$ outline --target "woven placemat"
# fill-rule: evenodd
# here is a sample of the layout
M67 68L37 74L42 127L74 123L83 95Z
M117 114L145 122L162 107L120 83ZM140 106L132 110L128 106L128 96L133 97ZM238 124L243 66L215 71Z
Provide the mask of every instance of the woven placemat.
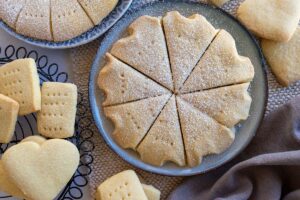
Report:
M183 178L177 177L169 177L152 174L135 168L124 161L108 147L102 138L93 122L92 116L90 110L86 110L86 116L85 123L90 124L90 130L94 133L93 137L94 147L93 155L94 159L92 166L92 171L89 177L90 179L90 190L93 197L98 185L109 177L121 171L128 169L133 169L149 184L151 184L160 189L162 193L162 199L166 199L168 195L176 186L182 182ZM101 38L89 44L71 50L71 58L73 63L74 77L75 82L78 86L79 90L83 95L83 102L88 105L88 84L90 67L101 40ZM276 81L268 67L267 71L269 90L269 97L266 115L272 110L288 101L292 98L300 94L300 82L286 88L281 87ZM222 8L234 16L237 9L242 0L232 0L224 5ZM157 0L135 0L133 3L132 8L137 8L143 4L156 1Z

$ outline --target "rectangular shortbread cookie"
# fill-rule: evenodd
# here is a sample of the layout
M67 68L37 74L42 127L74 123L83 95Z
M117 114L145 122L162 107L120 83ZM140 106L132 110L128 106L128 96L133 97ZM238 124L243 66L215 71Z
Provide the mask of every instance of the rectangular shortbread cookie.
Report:
M51 138L65 138L70 137L74 135L76 111L77 99L77 89L76 85L68 83L44 82L42 88L42 106L41 110L38 114L37 119L38 130L41 135Z
M37 72L37 68L34 60L30 58L24 59L19 59L4 65L0 67L0 93L1 93L13 99L19 103L20 107L19 111L19 115L26 115L40 110L41 106L41 94L40 90L39 77Z
M117 174L108 179L99 186L97 190L97 195L96 199L99 200L103 200L107 199L114 200L128 199L135 200L148 200L148 199L143 189L139 179L135 172L131 170L127 170Z
M14 133L16 123L18 115L19 109L19 104L15 101L12 99L1 94L0 95L0 143L9 143Z

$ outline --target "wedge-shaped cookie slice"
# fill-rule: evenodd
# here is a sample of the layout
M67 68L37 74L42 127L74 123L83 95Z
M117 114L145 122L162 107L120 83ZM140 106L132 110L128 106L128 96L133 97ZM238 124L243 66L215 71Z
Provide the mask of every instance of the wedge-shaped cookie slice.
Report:
M62 190L72 177L78 166L80 156L77 148L75 145L68 141L60 139L51 139L41 144L41 145L35 142L22 142L10 148L3 154L2 163L5 170L12 181L29 199L36 200L51 200L55 198L61 190Z
M0 161L0 191L13 196L14 197L22 199L28 199L18 187L13 183L11 179L6 172L4 168L1 159ZM34 142L41 145L42 143L46 142L46 139L40 136L34 135L36 136L31 136L27 137L21 141L21 143L26 142Z
M24 7L20 13L16 24L16 31L21 34L31 37L51 41L52 39L50 20L50 0L31 0L27 1Z
M197 14L193 15L188 18L184 17L180 13L176 11L166 13L168 14L163 18L163 22L170 59L174 81L175 91L178 91L193 69L215 36L218 31L202 16Z
M41 106L41 93L40 88L39 77L37 72L37 68L34 60L30 58L24 59L19 59L4 65L0 67L0 92L5 95L13 99L18 102L20 107L19 111L19 115L26 115L40 110Z
M247 119L248 117L252 99L251 98L247 90L249 86L249 82L244 84L242 84L224 87L219 88L205 91L187 94L181 95L183 99L190 103L201 111L207 114L222 124L228 127L232 127L241 121Z
M76 85L68 83L48 82L44 82L42 88L42 107L40 111L37 116L37 124L38 130L40 134L46 137L53 138L66 138L70 137L74 135L75 123L76 112L77 98L77 89Z
M2 20L8 25L12 28L15 29L16 25L16 22L18 18L19 14L24 6L26 2L25 0L0 0L0 19Z
M181 88L181 93L185 93L228 85L241 83L248 82L252 80L254 76L254 68L249 58L241 56L239 56L236 47L235 42L231 35L227 32L225 30L221 30L212 43L185 83L182 89Z
M78 0L78 1L84 9L85 11L89 16L95 25L99 24L114 8L118 2L118 0Z
M145 138L138 147L137 150L140 154L142 160L153 165L162 166L165 162L170 161L174 162L180 166L184 166L185 164L184 148L181 133L179 121L177 111L176 105L175 96L173 95L160 114L147 134Z
M114 44L111 51L112 54L131 66L145 74L169 89L173 91L173 85L171 71L168 56L166 44L162 27L160 19L155 17L146 16L142 16L136 20L129 26L128 31L130 35L128 37L121 39Z
M9 143L11 140L13 136L17 119L19 110L19 104L15 101L12 99L1 94L0 95L0 139L0 143Z
M148 199L143 189L140 181L138 177L134 171L130 170L126 170L126 171L121 172L111 177L104 182L98 187L97 191L97 195L96 199L99 200L107 200L105 199L114 200L120 200L124 199L137 200L148 200Z
M142 184L143 189L148 199L149 200L160 200L160 198L161 192L157 189L151 185L148 185Z
M240 6L237 11L237 16L240 21L258 36L262 38L283 42L287 42L291 38L295 31L298 25L300 18L300 0L245 0Z
M149 129L170 97L170 95L162 95L162 96L150 98L125 104L114 106L104 108L105 115L110 118L114 122L115 128L113 136L117 143L124 148L130 148L135 149L140 142L146 134Z
M52 28L54 41L63 41L68 40L80 35L88 30L93 27L93 24L85 12L77 1L73 0L63 0L65 1L57 0L51 0L51 10Z
M194 167L201 164L203 157L210 154L217 154L221 153L227 149L232 143L234 139L234 133L229 129L195 108L180 98L177 98L177 102L182 130L187 158L188 166Z
M109 54L106 54L107 58L107 63L99 73L98 82L99 87L104 91L106 95L106 99L103 103L104 106L112 105L116 104L125 103L131 101L143 99L149 97L153 97L165 94L171 93L166 89L129 66L121 62Z
M300 80L300 27L298 27L292 38L287 42L276 42L269 40L262 40L261 44L262 46L263 52L272 70L280 84L287 86L299 80Z

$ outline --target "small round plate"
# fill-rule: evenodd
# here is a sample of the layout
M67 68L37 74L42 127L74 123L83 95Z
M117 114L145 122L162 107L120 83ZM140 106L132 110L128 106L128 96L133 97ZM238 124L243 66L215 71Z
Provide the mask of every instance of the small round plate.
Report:
M30 44L33 45L45 48L54 49L63 49L76 47L85 44L94 40L102 35L114 25L125 13L128 9L132 2L132 0L119 0L118 4L112 12L99 24L95 26L86 32L70 40L65 41L61 42L53 42L44 40L40 40L29 37L16 33L14 29L11 28L5 23L1 20L0 21L0 27L13 36L20 40Z
M90 75L89 92L90 104L95 122L101 134L107 143L118 155L131 164L137 167L150 172L166 175L175 176L185 176L194 175L206 172L219 166L230 160L245 148L255 134L264 115L266 105L267 93L267 86L265 68L265 63L260 48L250 33L236 20L231 16L220 9L214 8L204 4L194 3L190 1L166 0L165 1L147 5L137 10L129 11L107 34L101 44L93 64ZM253 100L250 111L250 115L248 119L237 126L236 138L230 148L223 153L218 155L211 155L204 158L202 164L194 168L184 167L178 167L177 165L169 163L161 167L153 166L141 161L137 153L130 150L123 149L116 144L111 135L113 129L113 125L105 116L101 105L104 99L104 95L97 86L97 77L100 70L105 64L104 54L108 52L113 44L124 35L128 26L137 18L143 15L164 16L166 12L176 10L185 16L189 16L193 14L198 13L206 17L208 21L212 23L217 28L227 30L235 38L238 51L241 55L249 57L254 65L255 71L255 77L251 84L250 92Z

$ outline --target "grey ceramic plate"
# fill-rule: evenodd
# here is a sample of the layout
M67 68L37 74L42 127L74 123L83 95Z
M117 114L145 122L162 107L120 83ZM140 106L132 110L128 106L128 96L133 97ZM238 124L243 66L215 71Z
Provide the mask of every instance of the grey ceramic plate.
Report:
M123 16L128 9L132 2L132 0L120 0L115 8L100 24L95 26L91 29L84 33L70 40L69 40L62 42L53 42L31 38L17 33L16 34L15 30L6 25L1 19L0 22L0 27L4 29L7 32L18 39L30 44L33 45L46 48L55 49L61 49L70 48L82 45L92 41L104 34L110 28Z
M255 134L264 114L267 96L267 89L266 76L264 66L264 60L259 47L249 32L233 18L224 12L218 9L202 4L198 4L186 1L165 0L165 1L147 5L135 11L132 11L127 14L109 31L101 44L92 67L90 77L89 90L90 104L95 122L101 134L107 143L118 155L131 164L137 167L147 171L165 175L178 176L185 176L199 174L215 168L230 160L245 148ZM241 55L246 56L250 58L255 68L255 77L251 85L251 95L253 99L249 118L245 121L237 126L237 131L235 140L231 147L223 153L218 155L213 155L205 157L201 165L193 168L186 167L182 168L172 164L168 164L162 167L158 167L147 164L141 161L136 153L132 151L123 149L115 143L111 136L113 129L113 124L104 116L101 104L103 102L104 96L97 86L97 78L99 71L105 64L104 58L104 54L109 51L113 43L119 39L126 32L126 28L137 18L142 15L162 16L167 12L172 10L177 10L182 14L188 16L192 14L197 13L204 15L215 27L225 29L232 34L236 41L238 50Z

